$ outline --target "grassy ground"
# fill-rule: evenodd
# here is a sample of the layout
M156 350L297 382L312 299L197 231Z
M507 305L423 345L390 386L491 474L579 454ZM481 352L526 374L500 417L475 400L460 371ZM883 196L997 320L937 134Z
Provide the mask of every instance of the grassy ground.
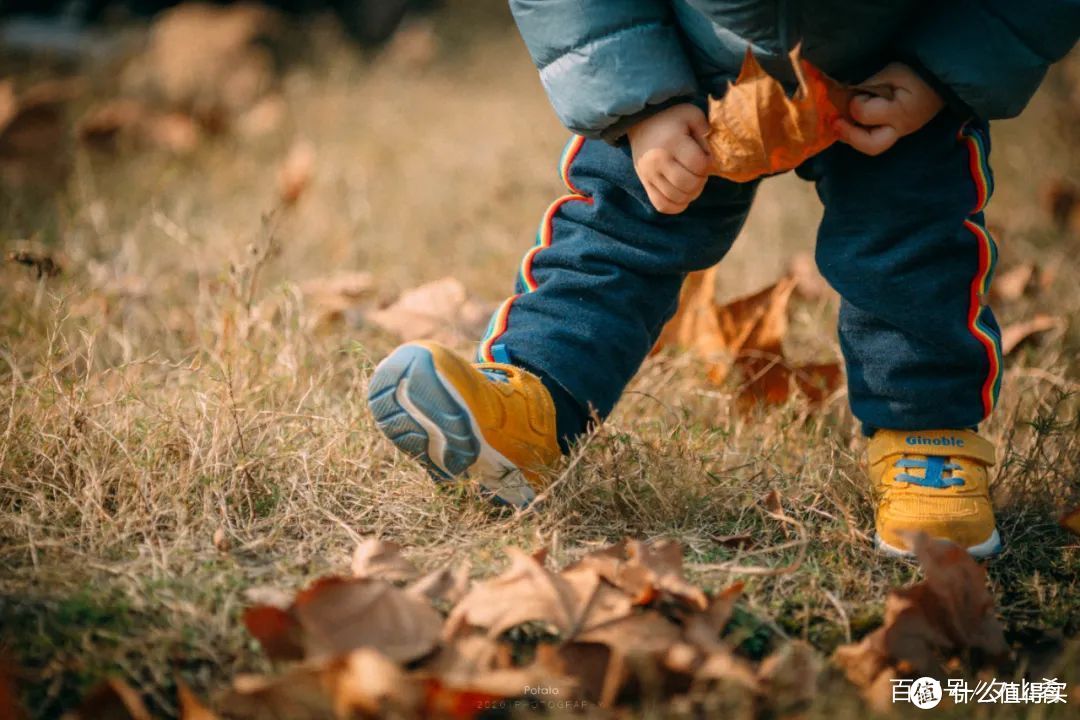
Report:
M649 361L610 421L553 475L560 485L545 513L514 515L492 509L469 492L442 492L379 436L363 404L368 373L396 340L365 326L310 330L298 284L349 269L371 270L383 296L449 273L484 301L504 296L540 213L559 189L554 163L564 140L511 23L491 6L457 2L439 20L440 56L425 69L356 57L327 31L284 80L291 116L286 128L262 140L214 139L183 160L150 151L107 158L77 150L70 182L49 199L6 189L0 198L0 250L31 236L64 257L65 273L42 281L22 266L0 265L0 621L4 643L29 677L27 699L36 716L55 716L92 683L111 672L127 676L157 709L172 710L174 677L209 694L236 673L267 667L237 621L245 589L256 584L292 588L318 575L344 569L356 538L373 534L401 541L424 568L469 559L478 575L499 567L503 546L551 544L557 561L621 536L679 538L694 563L728 561L782 568L795 558L791 530L769 519L760 501L773 488L809 539L805 560L792 573L747 577L746 612L764 633L807 638L824 652L875 627L887 589L917 577L915 568L871 554L872 510L863 468L863 444L843 396L812 412L796 402L741 419L728 409L735 387L710 388L690 357L663 357ZM1043 310L1071 318L1071 326L1009 358L1002 402L985 431L1002 448L993 488L1009 550L988 566L1002 618L1025 660L1080 682L1080 545L1056 526L1056 512L1080 493L1080 363L1078 241L1055 230L1039 206L1040 188L1049 177L1079 177L1077 142L1058 122L1056 75L1022 118L995 127L998 192L988 216L999 232L1004 267L1026 258L1057 269L1056 281L1042 295L1000 308L1005 322ZM779 276L790 253L811 247L819 210L811 187L789 176L767 182L749 224L721 274L724 295L753 290ZM296 207L278 212L273 170L296 134L313 142L317 155L314 184ZM836 358L834 307L827 303L798 305L790 351L799 360ZM814 716L854 712L859 701L833 677ZM752 533L755 555L743 556L716 539ZM696 578L713 588L743 577L740 573L702 571ZM231 548L223 553L211 539L220 528Z

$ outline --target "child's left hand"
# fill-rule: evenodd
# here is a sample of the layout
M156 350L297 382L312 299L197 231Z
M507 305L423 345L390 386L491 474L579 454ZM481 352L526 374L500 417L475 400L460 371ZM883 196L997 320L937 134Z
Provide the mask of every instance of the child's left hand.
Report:
M888 86L892 91L892 97L888 98L867 93L857 94L849 103L849 112L858 124L842 119L837 120L834 127L843 141L862 153L873 156L881 154L890 148L902 137L917 131L929 122L944 107L944 101L936 91L908 66L900 63L892 63L862 83L867 86L879 85Z

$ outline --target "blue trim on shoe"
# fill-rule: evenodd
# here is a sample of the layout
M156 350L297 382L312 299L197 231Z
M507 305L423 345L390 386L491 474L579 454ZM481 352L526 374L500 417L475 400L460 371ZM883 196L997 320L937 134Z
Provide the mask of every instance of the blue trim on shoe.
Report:
M928 456L924 459L902 458L895 463L894 467L904 470L913 469L924 469L924 477L903 473L896 476L895 480L934 489L943 489L956 486L961 486L965 483L962 478L956 477L944 478L943 471L955 472L963 469L960 465L946 462L947 458L939 456Z
M369 406L379 428L400 450L420 461L435 481L444 481L461 475L476 462L481 450L481 443L474 433L469 413L447 390L437 372L431 352L422 346L404 344L377 366L370 381L368 394Z

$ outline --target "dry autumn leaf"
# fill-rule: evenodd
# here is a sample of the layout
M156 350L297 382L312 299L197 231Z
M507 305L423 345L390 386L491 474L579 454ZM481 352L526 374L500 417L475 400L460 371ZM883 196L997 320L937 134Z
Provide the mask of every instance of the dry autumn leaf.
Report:
M1040 313L1026 320L1010 324L1002 328L1001 335L1001 345L1002 353L1006 355L1011 354L1026 341L1040 334L1064 326L1064 318Z
M787 274L795 280L795 294L803 299L811 301L819 301L827 299L834 299L839 296L819 271L816 260L813 253L805 251L796 253L789 260Z
M368 306L374 304L376 292L374 277L370 272L354 271L340 273L327 277L316 278L303 282L299 287L304 300L306 320L314 330L325 330L349 321L352 316L361 317Z
M560 672L573 678L586 700L599 703L603 707L612 707L620 693L636 675L654 675L666 653L680 638L679 628L654 610L621 617L577 635L574 639L556 646L546 658L547 662L553 662Z
M423 597L434 603L444 603L452 605L458 603L468 593L470 564L466 562L437 569L415 580L406 587L406 591L418 597Z
M672 346L692 351L707 364L709 380L717 385L725 382L733 369L738 369L745 379L737 398L737 406L744 412L760 402L775 404L784 403L796 389L811 402L821 402L833 393L841 383L842 373L839 363L829 363L791 366L784 359L782 340L788 328L788 305L797 283L791 276L786 276L774 284L754 294L737 299L725 305L718 305L715 300L716 267L704 271L691 273L683 287L677 312L663 329L653 352Z
M401 555L401 546L394 542L370 538L358 543L353 556L351 568L354 577L359 578L379 579L391 582L406 581L414 578L418 573L414 565Z
M891 591L887 597L884 624L858 643L838 647L832 660L843 669L848 679L862 690L872 704L880 708L884 703L882 693L890 690L890 679L901 675L942 677L944 663L961 654L974 650L991 660L1000 660L1008 651L1001 626L995 617L993 598L986 586L986 572L964 549L952 543L920 534L914 540L914 550L925 576L924 580L913 585Z
M180 720L218 720L218 716L209 709L194 693L184 682L177 682L177 689L178 702L180 713Z
M602 595L603 602L596 602L597 593L602 593L599 574L588 568L573 569L560 575L543 567L543 559L509 547L510 566L504 573L490 580L477 583L452 611L447 619L443 635L446 640L462 634L473 628L485 629L490 637L497 637L510 628L528 622L543 622L549 624L563 637L570 637L592 625L601 624L617 617L628 615L631 610L630 598L620 593L622 599L609 593Z
M990 294L993 299L1004 302L1011 302L1019 299L1029 292L1036 283L1038 269L1034 263L1026 262L1015 266L1003 272L999 273L994 277L990 290Z
M451 345L456 345L481 337L492 309L469 298L463 284L454 278L448 277L419 286L404 293L391 305L368 313L365 319L404 341L431 339Z
M67 105L79 91L77 83L65 81L51 81L39 83L18 92L11 80L0 81L0 182L15 187L27 186L48 188L54 186L65 178L70 167L70 155L65 151L67 131L66 117Z
M821 656L806 642L796 640L782 646L774 653L763 660L756 673L764 696L767 700L769 706L784 713L808 704L817 696L818 682L822 667Z
M230 719L273 720L320 720L338 718L417 717L423 695L420 683L409 677L399 665L372 649L360 649L339 657L298 667L279 677L246 676L236 677L232 691L221 702Z
M27 717L19 697L19 686L16 680L16 667L4 657L0 655L0 718L10 718L10 720L22 720ZM2 111L2 105L0 105L0 111Z
M331 657L364 647L374 648L398 662L409 662L429 654L437 645L442 623L441 617L426 601L380 580L327 577L319 580L297 595L291 607L286 610L273 606L254 606L244 613L244 624L260 642L269 657L281 659L318 659Z
M38 279L58 276L62 271L61 266L52 255L44 251L24 249L9 252L6 257L6 261L32 268L36 273Z
M1070 532L1080 537L1080 506L1072 510L1067 512L1061 517L1060 522L1061 526Z
M707 599L702 591L688 582L683 576L682 549L677 543L662 541L650 544L637 541L619 543L608 548L587 555L569 569L586 568L593 570L606 581L631 596L635 605L650 604L662 596L680 601L698 610L704 609L707 604Z
M545 567L546 552L530 554L511 548L507 550L511 563L501 574L476 584L452 610L436 643L419 647L415 625L431 630L426 621L403 619L426 611L442 622L426 602L433 588L461 584L468 574L437 571L400 591L381 578L403 575L399 549L388 542L364 541L358 554L357 568L364 578L323 578L288 603L262 588L255 595L270 597L274 604L250 609L244 621L273 658L304 659L303 664L277 677L238 677L226 699L229 718L402 717L475 718L495 701L525 697L543 687L561 700L585 700L611 707L652 697L668 698L719 682L739 689L750 701L770 707L793 706L813 692L817 675L816 656L807 648L785 648L759 665L738 655L722 636L743 586L738 583L711 597L683 577L682 547L672 541L625 541L589 554L559 571ZM506 631L535 623L548 626L559 635L555 641L541 641L528 661L517 656L520 648ZM397 609L376 608L371 593Z
M470 635L456 639L444 647L431 665L425 668L422 673L426 691L425 711L428 716L471 718L494 700L525 696L530 688L544 688L568 697L572 688L569 680L557 672L557 668L542 655L534 662L521 666L513 666L510 646L481 635Z
M75 712L70 716L69 720L151 720L151 716L138 693L125 682L114 677L106 680L89 692Z
M844 116L851 92L800 57L798 47L789 55L798 83L798 91L790 99L781 84L765 72L748 47L738 78L720 99L710 98L708 143L713 157L712 173L736 182L745 182L770 174L790 170L828 147L839 138L832 127L836 120Z
M154 111L140 101L129 99L117 99L89 111L76 125L76 135L82 143L96 149L113 151L124 145L154 147L178 154L187 154L194 150L201 140L201 130L192 118L182 113Z
M148 49L142 61L134 70L144 75L143 83L169 107L191 113L205 126L219 125L251 107L263 96L275 90L279 84L278 69L270 46L279 37L282 25L279 18L273 11L255 4L241 3L226 7L197 3L185 3L160 14L151 29Z

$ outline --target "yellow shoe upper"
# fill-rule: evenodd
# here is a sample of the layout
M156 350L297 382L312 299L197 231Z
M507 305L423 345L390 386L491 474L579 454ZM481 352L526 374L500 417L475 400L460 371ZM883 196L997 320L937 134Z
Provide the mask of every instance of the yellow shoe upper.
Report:
M452 386L471 413L484 439L491 447L521 470L530 483L538 490L539 476L537 471L556 462L561 454L556 438L555 408L550 394L537 377L517 367L495 363L473 364L450 350L435 343L419 343L431 352L435 366L441 377Z
M908 533L922 531L934 537L948 539L967 549L985 542L995 533L995 522L988 489L988 468L996 462L992 444L972 431L951 430L906 431L878 430L869 443L870 476L878 497L876 528L880 540L893 548L909 551Z

